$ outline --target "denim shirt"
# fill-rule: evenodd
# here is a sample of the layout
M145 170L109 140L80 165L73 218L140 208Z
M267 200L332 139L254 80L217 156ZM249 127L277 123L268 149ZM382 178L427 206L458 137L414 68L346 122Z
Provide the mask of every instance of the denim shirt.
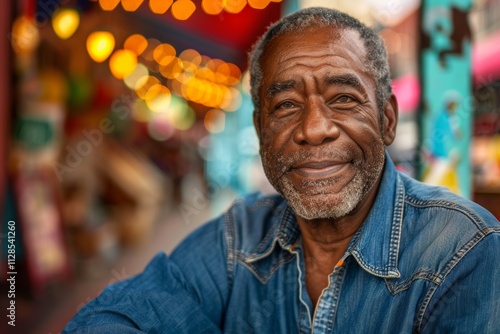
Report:
M188 236L170 256L158 254L140 275L110 286L98 297L85 306L64 329L66 333L344 333L500 333L500 224L491 214L481 207L442 188L427 186L397 171L388 157L377 198L365 222L352 239L344 256L329 276L329 285L323 291L315 308L311 302L305 284L305 261L300 232L293 212L281 196L252 195L238 201L222 216L210 222Z

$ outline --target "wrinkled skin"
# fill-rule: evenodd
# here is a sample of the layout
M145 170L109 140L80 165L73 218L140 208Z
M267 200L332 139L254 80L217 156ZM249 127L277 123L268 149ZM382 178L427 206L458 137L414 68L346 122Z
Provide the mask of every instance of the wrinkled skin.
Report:
M392 96L381 114L377 108L375 92L375 82L365 65L365 50L357 32L351 30L316 27L299 32L288 33L272 40L261 61L264 77L260 92L261 101L260 116L254 119L261 143L261 155L265 172L271 183L287 200L298 216L308 220L321 219L337 219L354 214L365 214L369 211L384 164L384 150L394 139L397 114L397 105Z

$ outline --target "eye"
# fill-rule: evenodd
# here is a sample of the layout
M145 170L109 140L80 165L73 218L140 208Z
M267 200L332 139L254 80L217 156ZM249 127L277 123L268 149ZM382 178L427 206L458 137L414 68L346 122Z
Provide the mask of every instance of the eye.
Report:
M291 109L296 107L296 106L293 102L289 101L286 101L279 103L275 106L274 110L283 109Z
M330 100L332 101L328 104L332 107L340 109L351 109L355 107L359 104L357 100L353 97L349 95L342 95Z
M344 95L340 97L336 100L336 102L341 103L347 103L352 102L355 100L351 97L346 95Z
M300 105L295 103L294 102L289 100L285 100L276 104L272 109L272 117L277 118L284 118L293 115L300 109Z

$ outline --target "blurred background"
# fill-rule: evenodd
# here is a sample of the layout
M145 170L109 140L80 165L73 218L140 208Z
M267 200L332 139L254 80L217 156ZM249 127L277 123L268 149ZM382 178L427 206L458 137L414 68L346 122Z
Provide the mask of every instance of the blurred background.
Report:
M298 9L317 5L340 9L354 16L379 32L387 44L395 94L399 100L400 115L397 140L388 150L399 168L424 182L442 185L483 205L500 218L500 0L367 0L354 2L343 0L22 0L4 2L0 14L0 151L1 252L2 322L0 329L3 333L59 333L72 316L108 284L140 272L155 252L170 252L191 230L224 211L237 196L256 191L272 192L259 164L258 141L252 125L252 106L248 91L247 55L252 45L269 24ZM15 299L15 327L8 325L4 312ZM15 297L7 296L13 287L7 280L15 270ZM15 260L9 256L15 248Z

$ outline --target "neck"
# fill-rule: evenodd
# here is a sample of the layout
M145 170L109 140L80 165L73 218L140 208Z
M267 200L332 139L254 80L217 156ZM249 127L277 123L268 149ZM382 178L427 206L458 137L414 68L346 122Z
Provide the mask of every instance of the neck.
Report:
M327 274L331 273L337 263L345 253L352 238L364 222L375 200L380 180L380 178L355 210L346 216L336 219L314 219L310 220L299 216L296 216L303 240L304 252L307 260L323 267Z
M304 254L309 264L319 269L327 275L331 273L334 267L344 254L353 236L362 224L362 221L353 222L346 220L342 220L332 221L328 219L312 220L307 220L297 216L298 224L302 234L304 250Z

